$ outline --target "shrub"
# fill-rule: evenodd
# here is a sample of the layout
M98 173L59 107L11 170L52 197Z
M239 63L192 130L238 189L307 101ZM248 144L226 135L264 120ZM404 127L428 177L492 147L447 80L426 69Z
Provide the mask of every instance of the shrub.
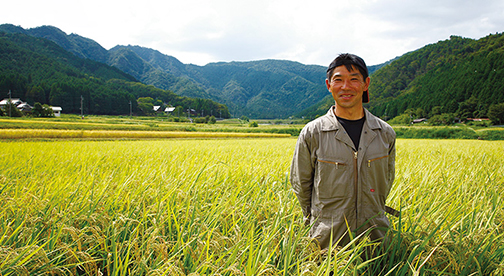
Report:
M494 124L500 124L504 123L504 103L499 103L501 104L495 104L490 106L488 113L489 118L492 122Z
M390 124L395 125L406 125L410 123L410 119L411 119L409 115L407 114L402 114L398 116L397 116L387 122Z
M210 124L215 124L216 123L216 119L215 116L211 116L211 118L210 116L207 123Z
M8 103L7 106L4 107L4 112L6 116L9 116L10 113L10 117L23 117L23 113L13 104L12 103Z
M455 115L451 113L442 113L444 114L432 116L429 120L429 124L436 126L444 125L448 125L453 124L453 123L455 119Z
M33 116L38 117L54 117L54 113L50 106L46 104L42 105L41 103L37 102L36 102L32 111Z
M194 122L197 123L201 124L206 123L206 118L202 117L196 117L195 119L194 117Z

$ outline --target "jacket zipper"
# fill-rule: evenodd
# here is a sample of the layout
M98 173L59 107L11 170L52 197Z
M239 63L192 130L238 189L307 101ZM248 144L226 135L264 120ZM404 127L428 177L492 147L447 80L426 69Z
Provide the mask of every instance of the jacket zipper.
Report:
M355 229L357 228L358 214L358 151L354 151L354 184L355 202L355 212L356 216L355 223Z
M318 159L318 162L320 162L332 164L336 165L336 169L338 169L338 166L345 166L345 164L344 163L336 162L329 161L323 160Z
M371 162L385 158L389 157L389 155L385 155L387 156L384 156L368 160L368 167L370 167Z

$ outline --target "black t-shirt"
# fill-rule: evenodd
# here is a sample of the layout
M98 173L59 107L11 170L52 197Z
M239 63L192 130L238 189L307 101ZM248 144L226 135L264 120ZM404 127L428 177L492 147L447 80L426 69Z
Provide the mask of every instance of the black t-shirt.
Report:
M364 115L361 119L355 120L349 120L338 117L337 118L340 124L344 127L346 131L349 135L354 144L356 151L357 149L358 151L360 138L364 122L365 122L365 117Z

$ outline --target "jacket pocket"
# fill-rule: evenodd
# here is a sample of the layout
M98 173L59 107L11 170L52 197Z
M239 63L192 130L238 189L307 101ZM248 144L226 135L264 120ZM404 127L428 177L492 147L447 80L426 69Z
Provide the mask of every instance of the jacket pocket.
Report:
M317 159L317 168L315 178L315 191L319 199L325 199L347 197L351 197L353 193L351 179L351 168L348 164L337 160Z
M372 201L378 200L377 199L376 195L378 195L386 197L390 190L392 183L389 183L389 155L380 154L376 156L372 156L364 160L365 163L363 167L362 166L363 184L364 192L375 199L371 200ZM376 202L372 203L375 204Z
M383 156L382 156L370 159L367 160L367 166L370 167L371 167L372 162L373 162L386 158L390 157L388 156L390 155L385 155Z

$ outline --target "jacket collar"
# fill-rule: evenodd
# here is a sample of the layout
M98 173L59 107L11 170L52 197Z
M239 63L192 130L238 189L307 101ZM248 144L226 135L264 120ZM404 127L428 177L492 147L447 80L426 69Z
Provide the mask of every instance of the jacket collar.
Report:
M323 118L322 122L322 126L321 130L324 131L333 131L338 130L342 127L340 123L338 121L333 111L334 107L335 106L331 106L331 107ZM365 108L364 107L365 117L366 117L365 124L368 127L373 130L377 129L381 129L381 126L377 118L373 115Z

